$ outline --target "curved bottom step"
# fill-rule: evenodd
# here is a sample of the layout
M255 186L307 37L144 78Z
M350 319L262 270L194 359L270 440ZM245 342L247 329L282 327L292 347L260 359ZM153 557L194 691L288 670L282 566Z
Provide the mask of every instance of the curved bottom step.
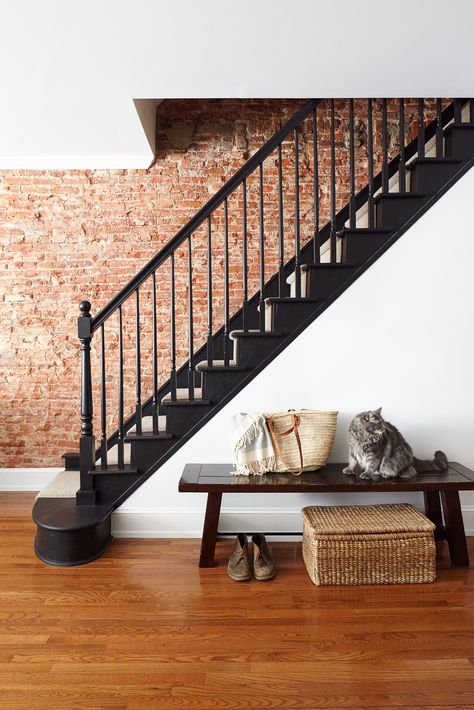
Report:
M75 498L51 498L44 497L38 498L33 508L33 519L37 527L37 532L34 545L36 554L40 560L50 565L65 566L71 566L83 564L93 561L102 555L112 539L111 530L111 520L112 508L108 506L77 506Z

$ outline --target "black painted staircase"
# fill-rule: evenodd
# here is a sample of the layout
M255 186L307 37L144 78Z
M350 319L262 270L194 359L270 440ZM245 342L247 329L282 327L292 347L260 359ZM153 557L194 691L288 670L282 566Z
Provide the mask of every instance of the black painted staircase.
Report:
M350 101L348 150L350 190L348 203L336 213L336 165L338 145L335 140L335 101L311 100L266 143L100 313L91 319L89 302L81 302L78 323L82 362L82 429L79 454L65 454L66 469L80 469L80 486L75 498L38 497L32 514L37 527L35 550L40 559L51 564L72 565L90 561L101 555L110 541L111 513L336 299L474 164L474 101L457 99L443 108L438 98L434 119L426 125L423 99L418 101L418 130L415 140L405 141L404 101L399 99L400 150L391 160L386 100L381 100L381 172L374 175L375 160L373 122L374 101L367 100L367 185L356 193L356 161L354 101ZM279 268L269 280L265 280L264 160L275 156L278 167L274 194L278 209ZM193 237L202 226L207 233L207 341L195 344L193 335L197 309L193 299ZM314 185L314 229L309 238L301 239L299 215L299 184L300 136L310 123L312 134L312 178ZM242 307L230 314L228 204L238 191L242 221ZM163 268L169 269L170 341L169 354L170 376L164 383L158 383L157 298L163 299L158 276ZM260 278L258 291L249 298L247 277L250 237L247 227L247 181L256 177L259 188L258 254ZM135 305L135 409L126 420L124 407L124 354L123 330L124 304ZM153 368L151 397L143 401L140 304L140 287L151 284ZM110 437L107 431L107 330L113 315L118 328L117 429ZM177 262L184 259L189 273L186 291L188 359L177 363L176 301L179 292L175 281ZM329 137L331 168L327 178L331 200L329 221L320 229L320 188L323 181L319 169L321 111L330 116ZM294 233L292 259L284 260L285 195L282 150L292 140ZM224 268L222 294L224 312L223 325L217 326L212 302L217 288L212 266L215 214L222 211ZM97 451L93 432L91 342L97 340L100 349L101 441Z

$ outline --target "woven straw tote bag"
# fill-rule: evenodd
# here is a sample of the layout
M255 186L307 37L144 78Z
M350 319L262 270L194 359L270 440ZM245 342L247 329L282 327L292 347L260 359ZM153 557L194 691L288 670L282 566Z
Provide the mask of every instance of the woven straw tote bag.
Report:
M333 445L336 429L337 411L325 411L302 409L266 415L266 419L274 447L277 464L274 472L280 473L290 471L296 476L306 471L314 471L326 465L330 453Z

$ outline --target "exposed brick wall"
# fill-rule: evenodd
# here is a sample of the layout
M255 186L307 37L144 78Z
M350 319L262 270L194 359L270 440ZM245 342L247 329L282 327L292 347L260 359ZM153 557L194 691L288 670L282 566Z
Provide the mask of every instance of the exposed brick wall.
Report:
M0 334L0 393L2 400L0 420L0 466L58 466L62 452L76 449L79 426L79 359L76 323L78 301L87 297L96 313L158 249L159 250L270 135L304 102L293 100L227 100L223 101L167 101L160 106L158 121L158 149L155 164L148 170L78 171L5 171L0 174ZM313 234L311 122L307 122L300 134L301 230L303 243ZM265 189L266 277L273 273L278 262L277 239L276 159L272 158L265 162ZM202 228L193 238L195 325L196 340L203 341L206 328L206 235ZM241 193L229 200L229 230L232 309L238 307L241 296ZM249 292L253 293L258 285L258 185L254 178L248 180ZM169 267L158 273L160 376L165 377L169 367L167 347L169 335ZM338 208L347 201L347 102L337 101ZM186 358L186 249L181 249L176 258L178 359ZM294 161L290 142L284 144L286 256L292 253L294 228ZM327 138L329 128L328 111L320 113L320 180L321 224L326 221L329 206L328 175L330 160ZM141 290L142 315L143 393L148 396L151 381L150 284ZM125 305L126 407L130 413L133 405L133 304ZM116 328L114 319L105 334L111 351L108 361L108 391L110 399L110 427L116 422L112 416L116 367ZM223 279L222 212L213 219L215 257L213 266L217 286ZM366 149L363 123L359 135L357 186L362 187L366 181ZM389 103L391 153L398 152L395 116L396 102ZM216 286L214 298L217 327L222 321L222 294ZM414 100L407 105L407 133L413 132L416 112ZM380 126L380 105L376 105L375 130ZM380 139L376 140L376 152L380 156ZM100 417L96 407L96 435ZM94 377L98 377L96 357Z

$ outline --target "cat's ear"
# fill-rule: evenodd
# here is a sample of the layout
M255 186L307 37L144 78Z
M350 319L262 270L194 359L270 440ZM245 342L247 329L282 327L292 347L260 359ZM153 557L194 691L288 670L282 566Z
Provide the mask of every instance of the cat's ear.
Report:
M382 411L382 407L379 407L378 409L374 411L374 414L380 416Z

